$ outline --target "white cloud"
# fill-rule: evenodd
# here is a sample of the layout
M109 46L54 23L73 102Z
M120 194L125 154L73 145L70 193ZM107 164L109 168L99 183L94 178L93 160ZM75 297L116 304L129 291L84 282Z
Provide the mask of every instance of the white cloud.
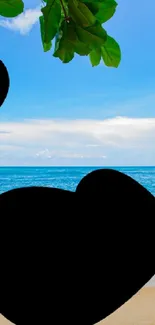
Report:
M23 35L27 34L37 22L40 16L41 16L41 12L39 7L38 7L34 9L29 9L24 12L16 17L15 18L7 19L1 19L0 22L0 26L14 31L18 31Z
M33 164L63 164L65 162L71 164L75 164L80 161L82 163L102 164L104 163L113 165L118 164L124 165L125 164L155 164L155 118L138 118L117 117L103 120L65 120L60 119L36 120L27 120L20 122L0 122L0 164L18 164L18 161Z

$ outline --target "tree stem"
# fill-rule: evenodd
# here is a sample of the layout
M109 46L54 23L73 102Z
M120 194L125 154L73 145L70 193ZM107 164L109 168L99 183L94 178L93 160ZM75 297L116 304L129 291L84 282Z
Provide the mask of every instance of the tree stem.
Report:
M64 5L63 0L60 0L61 6L65 16L65 20L69 23L69 17L68 17L66 9Z

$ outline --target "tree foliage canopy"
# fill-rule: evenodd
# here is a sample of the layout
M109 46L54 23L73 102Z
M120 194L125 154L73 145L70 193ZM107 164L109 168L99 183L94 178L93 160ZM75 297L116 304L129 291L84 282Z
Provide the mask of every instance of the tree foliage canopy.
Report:
M53 56L59 58L64 63L70 62L74 57L75 53L81 56L88 56L93 67L100 64L101 60L103 60L104 64L109 67L118 67L121 59L121 52L119 44L115 40L115 39L108 35L106 30L104 29L103 24L109 20L114 14L116 10L117 4L115 0L42 0L42 6L41 10L42 14L39 19L40 23L41 38L44 51L46 52L54 48L53 52ZM0 0L0 15L9 18L15 17L24 11L24 4L22 0Z

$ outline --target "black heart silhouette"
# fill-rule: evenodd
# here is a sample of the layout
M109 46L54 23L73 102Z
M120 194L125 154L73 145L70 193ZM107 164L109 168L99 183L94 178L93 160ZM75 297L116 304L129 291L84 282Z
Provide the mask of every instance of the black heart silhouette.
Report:
M0 311L8 319L18 325L23 325L40 322L58 324L64 323L77 325L81 324L90 325L100 321L113 312L140 290L152 277L155 273L155 263L153 258L155 246L153 221L155 217L155 198L145 188L128 176L114 170L103 169L92 172L83 178L74 192L51 188L38 187L24 188L9 191L0 195L1 235L2 241L1 248L1 296Z
M7 69L2 61L0 59L0 107L1 107L3 103L7 96L10 84L9 77Z

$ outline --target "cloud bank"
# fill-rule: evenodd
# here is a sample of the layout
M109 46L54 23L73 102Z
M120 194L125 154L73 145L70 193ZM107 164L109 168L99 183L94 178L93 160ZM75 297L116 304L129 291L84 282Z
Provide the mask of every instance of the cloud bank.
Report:
M16 17L15 18L7 19L1 19L0 22L0 26L9 29L13 31L18 31L21 35L25 35L30 32L30 31L34 25L38 22L39 17L41 16L41 12L39 7L38 7L34 9L29 9L24 12Z
M0 122L0 165L18 165L22 164L43 165L67 165L73 165L77 164L84 165L129 165L155 165L155 118L138 118L116 117L115 118L102 120L69 120L65 119L31 120L27 120L19 122Z

